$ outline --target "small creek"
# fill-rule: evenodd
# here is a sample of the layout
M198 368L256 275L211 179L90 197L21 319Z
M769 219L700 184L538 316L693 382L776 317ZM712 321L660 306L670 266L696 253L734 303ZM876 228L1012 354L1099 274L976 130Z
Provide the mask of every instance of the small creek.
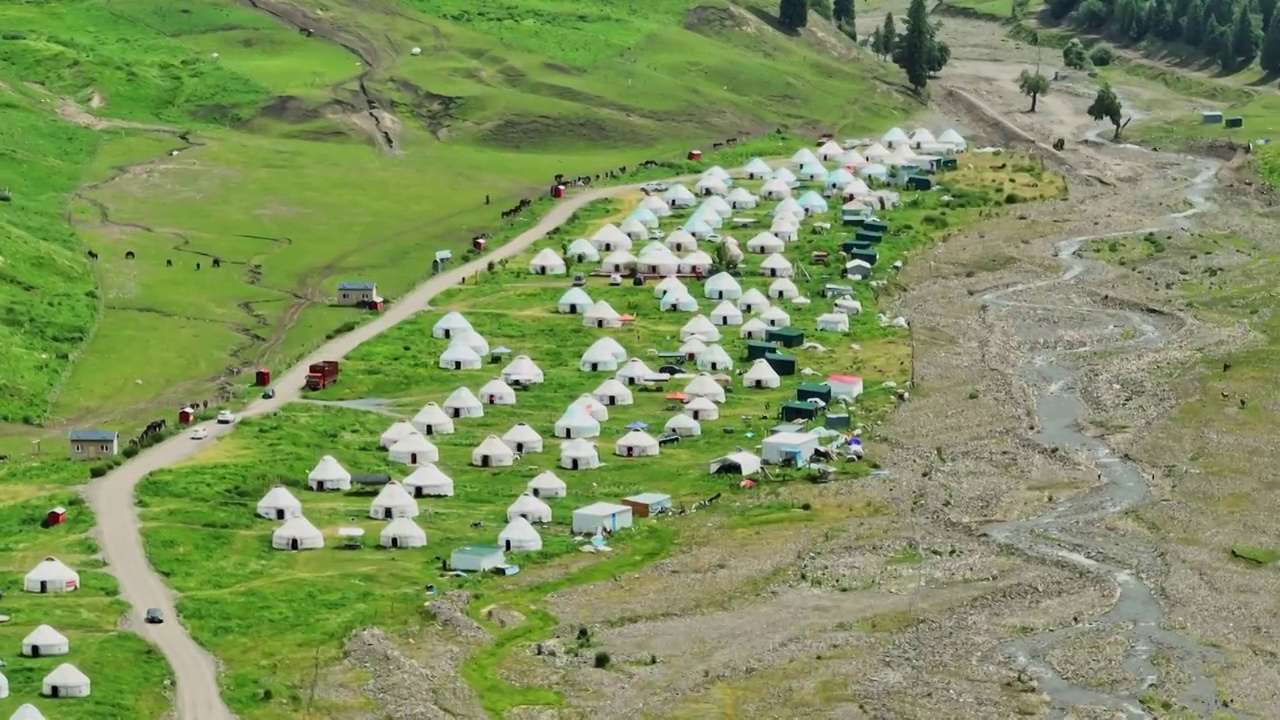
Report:
M1076 256L1083 244L1101 239L1190 227L1190 216L1213 209L1207 197L1215 186L1219 163L1202 160L1198 175L1189 179L1185 195L1192 208L1170 215L1169 225L1065 240L1056 244L1055 253L1065 270L1055 278L994 291L980 297L985 309L1050 310L1073 312L1079 328L1126 327L1137 335L1131 339L1094 344L1070 350L1040 352L1029 356L1017 372L1033 387L1039 388L1037 402L1038 430L1034 438L1043 445L1091 458L1099 471L1100 484L1084 495L1057 503L1039 517L988 526L984 531L998 542L1027 554L1109 576L1117 586L1115 603L1107 613L1075 625L1018 638L1000 648L1005 657L1034 678L1051 700L1052 717L1063 717L1067 710L1084 706L1104 707L1123 713L1126 718L1149 718L1139 698L1162 680L1152 656L1159 649L1172 658L1188 681L1180 697L1172 698L1203 718L1221 710L1214 682L1205 675L1204 662L1220 657L1216 651L1164 627L1165 611L1154 591L1138 578L1138 567L1158 564L1157 548L1144 546L1135 551L1133 538L1119 536L1104 526L1107 518L1145 503L1151 494L1148 479L1139 467L1121 457L1103 440L1085 436L1079 425L1088 412L1077 387L1077 371L1068 359L1075 353L1127 349L1139 351L1162 345L1168 332L1155 317L1132 311L1081 307L1049 307L1013 300L1021 292L1068 283L1099 264ZM1064 678L1046 659L1063 642L1091 631L1128 642L1122 666L1137 682L1136 686L1112 691L1088 688Z

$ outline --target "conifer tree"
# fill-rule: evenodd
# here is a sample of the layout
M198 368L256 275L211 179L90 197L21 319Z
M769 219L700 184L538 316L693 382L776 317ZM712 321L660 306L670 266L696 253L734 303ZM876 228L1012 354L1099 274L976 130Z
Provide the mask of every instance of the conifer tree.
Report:
M839 24L852 26L855 20L855 8L853 0L834 0L833 7L833 19Z
M1239 7L1232 34L1231 55L1233 62L1227 65L1228 69L1250 65L1258 54L1260 40L1253 14L1250 10L1250 3L1244 1Z
M935 50L933 45L935 29L930 23L925 0L911 0L908 11L906 29L901 39L901 45L897 50L895 61L907 74L908 80L918 93L927 86L931 58Z
M1194 47L1199 47L1205 39L1206 35L1205 28L1205 9L1203 0L1192 0L1186 15L1183 20L1183 39L1185 43Z
M1264 72L1271 74L1280 73L1280 13L1274 13L1267 30L1260 54L1260 64Z
M882 56L887 58L894 55L897 45L897 33L894 18L892 13L887 13L881 32L881 44Z
M778 15L778 23L784 29L793 32L807 26L808 6L807 0L780 0Z

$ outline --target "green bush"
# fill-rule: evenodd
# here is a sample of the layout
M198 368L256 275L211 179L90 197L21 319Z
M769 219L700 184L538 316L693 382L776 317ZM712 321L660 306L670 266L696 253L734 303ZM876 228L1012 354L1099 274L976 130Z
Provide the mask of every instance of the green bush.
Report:
M1089 58L1093 65L1103 67L1111 65L1114 61L1115 57L1115 53L1112 47L1104 43L1100 43L1092 48L1089 54Z
M124 458L129 459L135 457L139 452L139 447L130 445L123 450L122 454Z
M598 669L603 669L607 668L611 661L609 653L603 650L595 652L594 661L594 667Z
M95 479L103 477L113 469L113 465L106 463L91 466L89 472L90 478Z

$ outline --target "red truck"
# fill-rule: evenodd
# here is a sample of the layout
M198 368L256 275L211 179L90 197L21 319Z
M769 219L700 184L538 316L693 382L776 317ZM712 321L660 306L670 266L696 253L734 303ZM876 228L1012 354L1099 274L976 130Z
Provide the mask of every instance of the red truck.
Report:
M311 364L306 379L306 389L311 390L321 390L337 382L339 377L339 361L328 360Z

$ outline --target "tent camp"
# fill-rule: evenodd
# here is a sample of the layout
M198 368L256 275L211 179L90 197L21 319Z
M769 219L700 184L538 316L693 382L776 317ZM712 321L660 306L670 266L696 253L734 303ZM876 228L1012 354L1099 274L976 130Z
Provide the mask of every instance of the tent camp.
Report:
M833 140L829 140L820 146L816 154L818 159L823 162L829 162L838 158L844 154L846 150Z
M439 358L438 364L441 369L452 370L471 370L480 369L483 364L482 358L469 346L460 342L450 344L442 353Z
M500 376L502 381L509 384L539 384L545 381L544 374L540 367L527 355L518 355L504 368Z
M78 573L54 557L47 557L37 565L24 577L24 591L35 593L55 593L76 591L80 586L80 579Z
M692 399L684 406L683 411L693 419L700 422L717 420L719 416L719 411L717 405L711 400L705 397L698 397Z
M937 139L939 143L944 143L953 146L957 152L964 152L967 148L967 142L955 129L948 129L939 135Z
M631 238L613 223L607 223L594 233L589 240L601 252L623 251L630 250L633 245Z
M275 485L261 498L256 507L257 515L267 519L283 521L293 517L298 517L302 515L302 505L288 489L281 485Z
M555 436L562 439L597 437L600 433L600 423L587 413L576 409L571 409L563 414L556 422L554 428Z
M41 624L23 638L21 654L26 657L43 657L65 655L69 653L69 641L67 637L49 625Z
M796 167L801 167L807 164L815 163L819 162L818 156L810 149L806 147L798 150L789 158L789 165Z
M542 549L542 540L538 532L529 521L522 517L517 516L511 519L507 525L498 535L498 546L507 552L535 552Z
M703 251L695 250L679 260L679 272L684 274L705 275L709 273L715 262L711 256Z
M393 519L379 532L379 544L383 547L391 549L407 549L424 547L427 542L426 532L409 517L401 516Z
M728 352L718 344L712 344L698 355L696 362L698 369L705 372L720 373L732 371L734 363Z
M13 714L9 716L9 720L46 720L45 716L33 705L28 703L20 706L15 710Z
M767 277L791 277L794 271L791 262L787 260L785 256L779 253L775 253L767 256L760 265L761 274Z
M450 341L451 345L463 344L470 348L479 356L486 356L490 351L490 347L487 340L477 332L473 330L467 331L460 330L454 334Z
M502 441L515 453L522 454L537 453L543 451L543 438L528 424L521 422L509 429L502 437Z
M664 432L672 433L681 437L696 437L701 435L701 426L699 422L688 415L682 414L673 415L664 425Z
M317 491L345 491L351 488L351 475L332 455L324 455L308 475L308 484L311 489Z
M419 508L416 500L399 482L391 481L384 486L370 504L369 516L373 519L388 520L403 517L413 518L419 516Z
M502 378L493 378L481 386L477 394L482 403L492 405L516 405L516 392Z
M514 464L514 452L496 435L490 434L471 452L471 464L478 467L507 467Z
M737 306L743 313L756 314L761 313L771 305L765 295L755 288L750 288L738 299Z
M472 326L465 318L462 314L455 311L447 313L434 324L432 333L434 338L441 339L450 339L460 332L473 330Z
M724 403L726 398L724 389L709 373L699 373L692 378L683 390L684 394L692 398L699 397L704 397L718 403Z
M572 287L562 295L557 304L557 311L566 314L584 314L593 304L593 302L587 293L581 288L576 287Z
M433 464L425 464L419 466L402 482L402 486L416 498L425 497L450 497L454 495L454 484L452 479Z
M743 375L743 382L745 387L759 389L773 389L781 386L781 378L771 365L763 358L754 360L751 366Z
M691 251L697 248L697 238L683 228L677 228L670 233L663 241L662 246L674 252L686 252Z
M431 441L421 434L415 432L394 444L388 451L388 459L394 462L412 466L428 463L435 463L439 461L439 450Z
M638 358L632 358L623 366L618 370L615 376L618 380L629 386L643 383L653 372L643 361Z
M669 216L672 212L669 206L661 197L655 196L647 196L641 202L639 207L648 210L653 213L656 217L660 218Z
M564 275L567 271L567 267L565 261L555 251L550 248L544 248L533 257L530 263L530 270L533 274L542 275Z
M295 551L319 549L324 547L324 538L322 533L309 521L303 516L288 519L274 531L272 537L272 545L273 549Z
M58 666L43 678L41 694L46 697L55 698L76 698L87 697L91 694L90 679L75 666L67 663Z
M790 278L779 278L771 283L768 289L768 297L776 299L793 299L800 296L800 290Z
M664 294L659 303L660 309L665 312L696 312L698 309L698 304L695 298L685 289L680 290L673 290Z
M746 248L749 252L759 254L770 254L781 253L785 248L785 242L770 232L761 232L748 241Z
M679 347L678 352L686 358L696 359L699 354L706 349L707 345L700 337L695 335L684 341Z
M484 413L483 405L470 389L463 387L459 387L448 396L443 405L443 409L448 416L453 419L482 417Z
M674 208L693 207L696 203L696 197L693 192L683 185L678 183L672 185L664 192L662 197L670 207Z
M762 465L761 458L751 453L743 451L735 451L710 462L709 470L711 474L724 473L735 474L746 477L759 471Z
M417 431L413 425L409 422L403 421L397 421L390 426L387 430L382 433L379 440L381 448L388 448L396 442L409 434Z
M601 257L598 249L588 240L584 238L579 238L572 241L566 249L566 256L573 259L576 262L599 262ZM655 227L657 221L655 217Z
M742 171L748 179L757 180L765 178L772 172L772 168L762 159L757 157L750 160L742 169Z
M583 470L599 468L600 464L598 452L594 444L587 440L576 438L562 444L559 463L560 467L571 470Z
M637 260L637 265L639 272L650 275L669 276L677 275L679 268L679 258L669 249L664 246L660 249L640 255Z
M742 187L732 188L725 198L726 202L734 209L752 209L756 207L759 199L748 190Z
M880 142L883 146L891 150L899 146L909 144L910 139L906 132L898 127L893 127L881 137Z
M720 339L721 334L713 322L703 315L696 315L684 324L680 330L680 336L681 340L686 340L690 338L697 337L705 341L716 341Z
M743 313L730 300L723 300L711 311L710 320L714 325L719 326L741 325L743 322Z
M440 406L433 402L427 402L410 421L410 429L424 435L435 435L452 434L454 430L454 424L452 420ZM403 434L396 439L397 442L413 432Z
M632 430L617 441L615 445L615 454L624 457L638 457L655 456L659 454L659 442L646 432L639 430Z
M529 493L522 493L507 509L508 520L522 518L532 523L550 523L552 519L552 512L550 507L543 501Z
M632 391L616 378L609 378L602 382L592 393L592 397L605 406L633 405L634 400Z
M743 323L739 330L740 337L744 339L757 340L765 340L769 326L764 321L758 318L750 318Z
M527 485L528 492L537 498L559 498L567 496L567 484L551 471L543 471L533 478Z
M648 237L649 233L648 227L639 219L629 216L620 223L619 228L621 231L634 241L642 240Z

